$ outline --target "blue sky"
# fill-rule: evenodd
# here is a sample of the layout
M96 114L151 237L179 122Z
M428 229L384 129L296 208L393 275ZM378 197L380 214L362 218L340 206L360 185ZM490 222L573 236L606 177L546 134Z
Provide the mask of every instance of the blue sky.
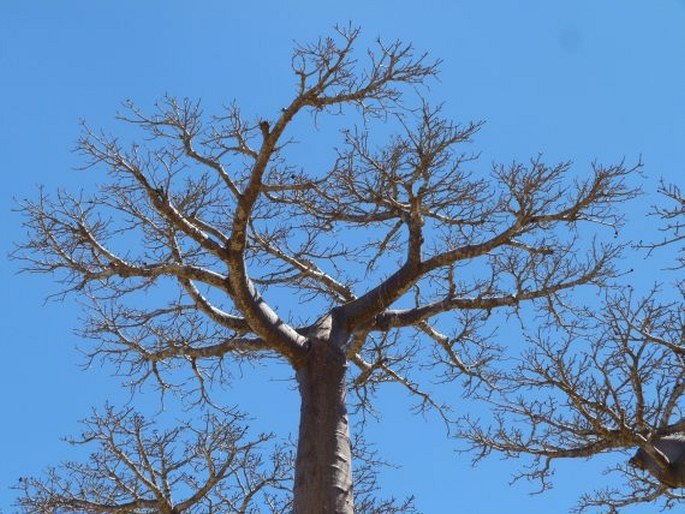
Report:
M332 24L349 21L362 27L366 37L400 38L444 61L439 82L432 84L429 99L445 102L445 113L457 120L486 120L473 148L482 152L481 166L544 154L546 161L573 160L579 173L586 171L590 162L645 161L645 190L654 192L659 178L684 185L685 148L685 2L677 0L533 1L355 1L340 2L120 1L115 2L4 0L0 1L0 171L3 181L0 209L3 230L0 251L5 256L22 236L19 217L11 211L15 199L36 196L37 186L77 188L86 178L74 169L80 161L72 152L82 118L97 127L116 128L111 118L125 98L145 107L164 94L201 98L208 107L237 100L249 114L271 116L293 90L289 56L293 40L306 42L330 31ZM0 425L0 509L9 513L14 494L7 489L18 478L70 457L70 449L58 439L77 430L76 421L106 400L123 401L128 397L107 367L83 372L74 333L80 311L75 302L42 302L56 287L46 276L17 275L18 263L5 261L0 271L5 293L0 298L0 325L3 336L0 381L3 421ZM418 507L426 513L469 512L566 512L581 492L612 481L600 472L612 458L560 463L554 490L542 496L530 496L527 484L508 485L516 464L493 457L474 470L465 456L454 454L455 442L446 440L437 421L410 415L402 392L389 388L381 393L383 420L368 427L371 438L388 459L402 467L385 474L383 484L389 494L415 493ZM285 369L258 368L225 392L227 402L239 403L257 418L256 425L267 429L294 430L296 399L284 379ZM653 221L643 217L654 197L648 195L631 206L630 236L639 239L652 233ZM659 264L639 258L625 264L636 268L636 281L649 282ZM157 405L153 393L136 399L139 403Z

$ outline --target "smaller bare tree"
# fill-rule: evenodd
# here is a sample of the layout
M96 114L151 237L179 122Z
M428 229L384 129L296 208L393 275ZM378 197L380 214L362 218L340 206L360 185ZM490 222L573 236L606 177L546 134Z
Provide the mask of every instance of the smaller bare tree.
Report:
M225 413L220 421L215 415L206 415L199 424L184 423L167 430L156 430L152 423L130 409L118 412L108 407L103 413L95 413L83 422L85 430L79 438L68 440L73 445L96 446L87 463L69 462L58 468L49 468L45 478L23 478L18 485L23 494L17 502L24 512L39 514L70 513L86 513L187 514L285 512L290 499L289 490L291 483L291 460L289 452L276 448L266 460L262 455L263 445L272 438L267 434L248 440L242 414L234 412Z
M620 487L602 489L583 495L576 508L577 512L604 508L611 513L631 504L653 502L665 509L685 500L685 392L685 290L680 282L674 297L669 298L657 286L641 298L628 285L620 292L607 297L602 310L584 309L530 336L531 347L524 353L512 371L502 373L502 388L485 399L494 405L495 422L486 428L471 419L462 434L478 449L476 461L495 450L511 457L529 455L533 462L516 477L540 481L542 490L549 488L553 460L563 458L585 458L608 451L635 452L633 458L611 469L625 479ZM663 230L668 234L661 242L642 246L652 250L683 241L685 202L677 186L662 186L660 191L677 205L653 208L655 213L666 221ZM682 250L676 268L683 267Z

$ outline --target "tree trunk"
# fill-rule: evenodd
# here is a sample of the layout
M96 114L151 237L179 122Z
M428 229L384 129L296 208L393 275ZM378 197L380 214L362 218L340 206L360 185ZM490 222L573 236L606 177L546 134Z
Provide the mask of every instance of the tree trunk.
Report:
M347 363L343 352L328 341L312 338L307 357L297 369L297 377L301 399L301 412L295 474L294 495L294 514L354 514L351 463L351 449L346 402L346 390L345 377Z

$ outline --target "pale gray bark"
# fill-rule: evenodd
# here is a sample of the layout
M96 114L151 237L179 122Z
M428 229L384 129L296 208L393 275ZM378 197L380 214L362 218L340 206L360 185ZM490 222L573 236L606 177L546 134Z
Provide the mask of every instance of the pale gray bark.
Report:
M354 510L352 483L352 456L346 400L346 374L347 364L344 353L326 340L310 339L306 360L298 368L296 373L301 399L301 409L294 489L294 513L307 514L315 512L325 512L333 514L352 514Z

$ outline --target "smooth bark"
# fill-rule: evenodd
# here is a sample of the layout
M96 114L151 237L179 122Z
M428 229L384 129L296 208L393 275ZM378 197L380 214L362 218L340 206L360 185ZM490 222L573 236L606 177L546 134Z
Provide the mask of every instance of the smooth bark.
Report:
M295 514L350 514L354 512L352 487L351 450L346 402L346 389L345 378L347 363L344 354L339 348L325 340L314 338L310 340L307 356L297 368L297 377L301 398L301 410L295 478L294 510Z

